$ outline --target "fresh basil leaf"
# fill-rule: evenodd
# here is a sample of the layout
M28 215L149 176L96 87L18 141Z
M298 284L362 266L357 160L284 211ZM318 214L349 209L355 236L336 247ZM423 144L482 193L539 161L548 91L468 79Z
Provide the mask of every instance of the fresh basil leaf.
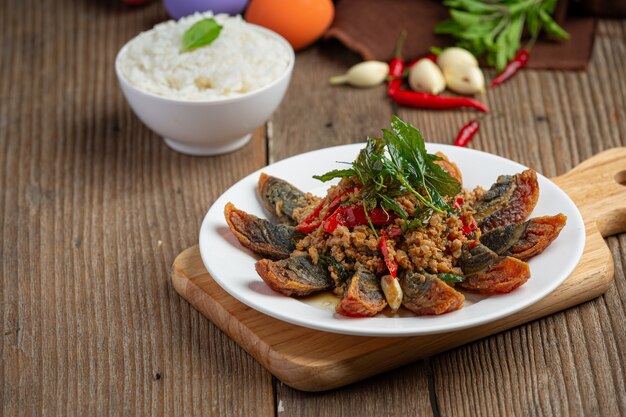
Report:
M189 51L208 45L214 41L219 35L223 27L216 22L214 18L206 18L195 23L183 34L183 46L184 50Z
M313 178L325 182L337 178L342 178L356 175L353 169L345 169L341 170L339 169L337 170L333 170L326 173L322 175L314 175Z
M512 20L509 27L508 34L507 60L511 60L515 55L521 46L521 42L522 32L524 25L524 16L520 16Z
M441 273L437 274L438 278L447 283L459 283L464 281L465 277L458 275L450 273Z
M554 21L550 15L545 10L541 9L539 11L539 17L543 25L543 29L548 33L561 39L565 40L569 39L570 35Z
M497 1L473 0L444 0L443 4L449 8L450 18L437 24L434 31L437 34L446 34L456 38L456 46L466 49L478 57L484 55L488 65L494 66L501 71L520 49L522 35L526 30L534 40L542 31L560 39L568 39L569 35L554 20L550 15L555 11L557 0L501 0Z
M440 194L448 196L455 196L460 192L462 187L460 183L445 170L431 160L429 160L426 173L427 180Z
M525 0L521 1L515 2L508 6L510 16L516 16L521 13L525 13L526 10L531 7L535 6L537 4L537 0Z
M432 216L434 212L431 208L424 208L422 209L417 210L414 214L414 220L416 220L420 222L422 226L427 224Z
M319 255L319 261L321 265L327 268L330 267L334 269L340 282L346 282L350 277L350 273L344 268L343 264L339 262L331 255Z
M393 212L403 219L407 219L407 214L404 209L394 198L400 196L410 194L415 196L419 201L421 206L427 209L428 217L423 221L428 221L434 211L444 213L451 210L443 196L457 195L461 188L459 182L434 162L442 158L427 153L424 140L418 129L393 115L391 123L391 130L383 129L381 138L368 138L366 145L359 153L350 169L332 171L314 178L324 181L339 177L354 176L361 187L361 195L366 211L378 206L389 212Z
M506 33L501 33L495 41L497 49L495 55L495 65L497 70L500 71L506 67L507 61L507 55L506 44L507 40L506 37Z
M405 158L407 158L410 164L419 171L421 177L423 178L426 162L426 157L427 155L423 138L419 130L413 126L403 121L396 116L393 115L391 125L393 130L397 138L396 146L399 147Z
M435 34L449 34L458 37L462 36L464 28L456 22L450 19L448 19L436 25L435 30L434 29Z
M467 11L473 13L479 13L483 14L497 11L497 3L491 4L486 2L477 0L458 0L450 2L443 2L447 7L454 8L461 8ZM455 5L450 5L447 3L452 3Z
M381 195L381 207L386 210L389 210L394 212L403 219L407 220L407 214L403 207L392 198L385 195Z
M550 14L554 13L557 4L557 0L544 0L541 4L541 8Z
M539 11L538 8L533 8L528 14L526 20L526 24L528 31L532 38L537 38L541 29L541 25L538 14Z
M481 17L478 15L467 12L465 12L455 9L451 9L450 14L451 18L460 25L465 28L471 27L480 23Z

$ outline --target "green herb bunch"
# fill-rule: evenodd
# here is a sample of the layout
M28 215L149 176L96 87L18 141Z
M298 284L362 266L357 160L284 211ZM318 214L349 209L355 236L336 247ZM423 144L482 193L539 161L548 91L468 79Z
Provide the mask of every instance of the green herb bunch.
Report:
M395 116L392 117L391 130L383 129L383 138L368 138L366 146L362 149L350 168L331 171L315 178L325 182L335 178L355 177L362 187L361 196L366 212L378 206L394 213L406 220L408 214L393 198L403 195L414 194L430 214L434 211L445 213L451 209L444 199L444 196L454 196L460 192L461 184L435 162L441 158L426 151L424 140L418 129Z
M467 49L477 57L485 54L488 64L502 70L520 48L524 28L526 28L533 40L537 38L542 31L560 39L569 39L569 34L555 22L551 16L556 8L557 0L444 0L443 4L450 8L450 18L438 24L435 29L436 34L448 34L458 39L457 46Z

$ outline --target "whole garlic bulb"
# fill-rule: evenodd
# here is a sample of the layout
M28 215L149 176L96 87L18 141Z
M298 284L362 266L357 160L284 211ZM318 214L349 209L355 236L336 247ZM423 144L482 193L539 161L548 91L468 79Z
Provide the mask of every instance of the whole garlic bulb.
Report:
M478 62L474 55L465 49L458 47L451 47L445 49L437 58L437 63L442 70L450 66L455 66L478 67Z
M443 74L447 85L450 90L462 94L471 95L485 91L485 84L483 71L477 66L453 65L449 65L443 69Z
M424 92L432 94L439 94L445 89L446 83L443 74L438 66L431 59L423 58L414 64L409 71L408 82L411 88L415 91Z

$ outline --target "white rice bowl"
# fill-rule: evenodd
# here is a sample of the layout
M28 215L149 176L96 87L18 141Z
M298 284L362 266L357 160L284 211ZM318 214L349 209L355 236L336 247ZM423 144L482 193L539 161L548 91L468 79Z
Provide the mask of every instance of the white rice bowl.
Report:
M119 58L119 69L129 83L142 91L169 98L193 101L210 101L222 98L239 96L262 88L277 80L290 66L291 54L280 41L246 23L240 16L214 15L210 12L193 14L177 21L172 20L157 25L152 29L139 35L128 43L126 49ZM182 41L184 33L197 21L212 17L223 27L220 34L211 44L189 51L182 51L183 47Z

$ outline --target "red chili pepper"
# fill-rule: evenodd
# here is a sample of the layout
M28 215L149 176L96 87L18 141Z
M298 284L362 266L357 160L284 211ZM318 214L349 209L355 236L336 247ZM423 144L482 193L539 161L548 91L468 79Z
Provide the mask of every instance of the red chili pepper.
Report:
M461 197L457 197L454 203L453 207L458 210L461 210L462 208L463 202L464 204L464 199Z
M320 203L307 218L304 219L300 224L296 226L296 230L306 233L308 233L316 229L321 223L321 221L313 222L318 219L321 212L326 205L327 199L323 199ZM325 216L321 219L323 220L327 219L335 210L341 202L344 196L357 190L361 188L357 186L358 187L352 187L347 190L343 192L333 199L331 203L329 204Z
M320 203L307 218L306 218L296 228L297 230L299 226L303 226L308 224L312 222L317 219L320 213L325 205L327 199L323 199Z
M477 224L474 218L472 218L472 222L470 224L466 224L464 221L463 228L463 233L466 235L472 234L474 230L478 229Z
M502 72L490 83L490 88L494 88L511 78L521 69L526 66L529 59L529 52L526 48L522 48L515 56L506 66Z
M400 34L397 41L395 50L394 57L389 63L389 70L388 77L389 75L388 88L388 94L390 95L401 88L403 80L403 76L405 68L405 62L402 53L403 45L405 41L406 37L406 31L403 30Z
M390 226L388 235L390 238L394 238L399 236L402 234L402 230L398 227L391 227Z
M339 207L334 213L323 222L323 230L328 233L332 233L340 225L342 221L342 217L343 207Z
M477 119L472 120L461 128L454 142L454 145L457 146L463 147L467 146L472 139L478 132L480 128L480 125Z
M472 108L486 113L490 110L480 101L467 97L453 97L441 96L420 92L404 90L398 90L389 95L398 104L417 108L430 109L445 109Z
M379 249L381 252L388 270L392 277L396 278L398 268L398 264L396 260L390 256L389 251L387 244L387 234L383 229L381 232L381 237L379 243Z
M356 226L369 224L368 217L372 224L376 226L380 226L390 224L395 220L395 215L386 212L380 208L375 208L369 211L366 216L363 206L341 206L335 210L335 212L323 222L323 229L325 232L332 233L339 225L347 226L348 228L352 228Z
M310 233L318 228L322 223L322 221L312 222L314 223L296 225L295 230L305 233Z
M358 186L355 186L357 187L352 187L342 193L333 199L329 206L325 216L324 216L323 220L327 219L336 209L341 203L342 201L343 197L356 191L360 189L362 187Z

